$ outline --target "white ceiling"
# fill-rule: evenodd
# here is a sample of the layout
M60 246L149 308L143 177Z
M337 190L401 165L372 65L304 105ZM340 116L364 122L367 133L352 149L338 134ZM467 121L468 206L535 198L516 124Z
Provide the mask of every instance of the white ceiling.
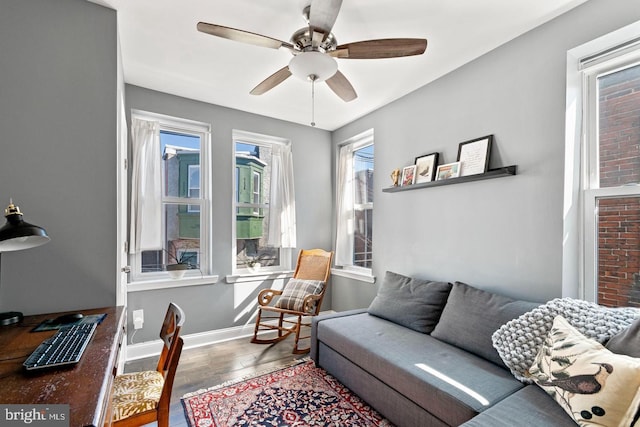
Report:
M197 31L196 24L201 21L232 27L288 41L295 30L306 26L301 10L308 0L90 0L117 10L125 81L131 84L210 103L307 125L311 122L311 84L292 77L265 94L258 96L250 95L249 91L268 76L288 64L292 56L287 49L274 50L214 37ZM339 68L356 90L359 98L349 103L342 102L323 82L316 86L315 119L317 128L334 130L405 95L533 28L587 1L582 0L344 0L333 30L339 44L372 39L408 37L429 39L425 55L401 58L362 60L338 59Z

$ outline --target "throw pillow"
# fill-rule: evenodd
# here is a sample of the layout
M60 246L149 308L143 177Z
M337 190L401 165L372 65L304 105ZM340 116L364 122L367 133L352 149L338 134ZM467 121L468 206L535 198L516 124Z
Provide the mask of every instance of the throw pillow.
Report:
M612 353L594 340L585 337L561 316L556 316L551 329L540 349L529 371L536 383L541 387L581 426L605 425L610 426L629 426L634 424L639 413L640 397L640 360L624 355L619 355Z
M428 333L432 331L439 319L452 286L450 283L416 279L387 271L383 282L377 294L368 309L369 314L385 319L423 333Z
M640 310L632 308L607 308L591 302L569 298L556 298L502 325L492 336L493 344L504 363L516 378L525 383L532 383L531 379L527 377L526 372L532 363L551 327L555 316L561 315L566 319L584 335L601 343L606 342L610 337L627 328L640 314Z
M640 317L628 328L610 338L605 347L614 353L627 355L633 357L640 358Z
M536 307L538 303L516 300L487 291L475 288L460 282L456 282L452 289L439 322L431 334L434 337L478 355L499 365L504 366L499 355L492 345L491 336L501 325Z
M292 278L286 284L275 306L279 308L296 311L302 311L303 309L304 298L308 295L313 294L320 294L324 286L324 282L316 280L303 280Z

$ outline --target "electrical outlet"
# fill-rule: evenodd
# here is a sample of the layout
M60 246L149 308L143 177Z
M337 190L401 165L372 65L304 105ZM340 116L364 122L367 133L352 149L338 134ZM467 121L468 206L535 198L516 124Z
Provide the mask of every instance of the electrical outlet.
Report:
M142 309L138 309L140 310L134 310L132 314L133 316L133 321L134 329L140 329L143 327L144 319L144 313Z

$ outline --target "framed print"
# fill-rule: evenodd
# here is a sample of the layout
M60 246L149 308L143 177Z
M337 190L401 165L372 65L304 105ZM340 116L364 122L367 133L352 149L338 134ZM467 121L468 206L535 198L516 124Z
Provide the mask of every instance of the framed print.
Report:
M415 178L415 183L429 182L434 180L435 176L435 172L438 165L438 160L439 154L438 152L416 157L415 162L416 167Z
M460 143L459 146L457 161L461 162L461 176L465 176L484 173L488 171L493 135L490 135Z
M401 187L402 186L410 185L414 184L415 180L415 176L416 168L415 164L413 165L404 167L402 171Z
M461 168L461 162L450 163L441 165L437 167L436 176L436 180L444 180L459 177Z
M400 176L401 174L400 169L394 169L391 174L390 176L391 178L393 187L397 187L399 184Z

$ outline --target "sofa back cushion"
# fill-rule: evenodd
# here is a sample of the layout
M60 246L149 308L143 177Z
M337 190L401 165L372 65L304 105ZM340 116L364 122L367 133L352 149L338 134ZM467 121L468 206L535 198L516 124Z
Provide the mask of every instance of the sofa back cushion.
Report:
M422 333L430 333L438 322L452 286L450 283L425 280L408 277L393 272L387 271L383 282L375 298L368 309L369 314L388 320Z
M614 353L626 355L636 358L640 358L640 318L638 318L626 329L610 338L605 347Z
M496 350L494 349L491 336L503 324L538 306L538 303L516 300L487 291L475 288L461 282L456 282L453 286L439 322L431 334L433 337L478 355L501 366L505 366Z

